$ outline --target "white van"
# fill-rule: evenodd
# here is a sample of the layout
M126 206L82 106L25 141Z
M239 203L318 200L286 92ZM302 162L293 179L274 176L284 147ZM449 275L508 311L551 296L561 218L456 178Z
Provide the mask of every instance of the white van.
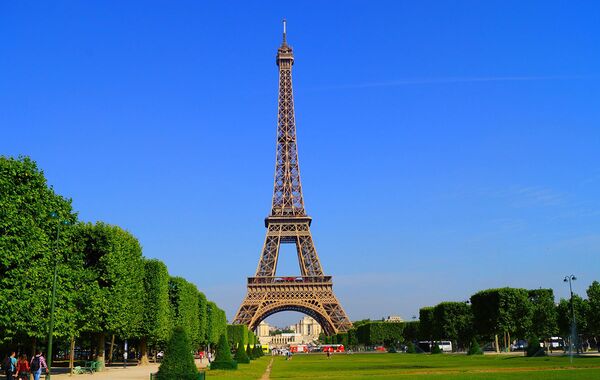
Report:
M450 341L436 341L438 342L434 342L438 345L442 352L452 352L452 342Z

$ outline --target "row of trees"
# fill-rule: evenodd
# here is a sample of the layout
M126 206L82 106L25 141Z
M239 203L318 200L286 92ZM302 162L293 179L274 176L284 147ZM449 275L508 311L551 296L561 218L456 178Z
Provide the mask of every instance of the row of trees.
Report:
M104 362L105 336L139 340L143 360L147 359L148 347L160 347L168 340L174 326L182 326L189 337L193 348L208 344L215 344L226 331L225 313L215 303L208 301L195 285L179 277L171 277L164 263L157 260L144 258L139 241L130 233L119 227L99 222L94 224L80 222L70 200L58 195L47 183L43 173L31 159L25 157L17 159L0 156L0 344L23 349L28 345L32 350L47 340L53 272L56 264L58 271L54 332L55 342L62 344L70 341L72 352L76 339L84 337L97 343L97 359Z
M424 340L428 341L451 340L455 349L466 349L474 338L480 341L494 342L497 349L509 347L511 342L516 339L534 339L546 340L553 336L561 336L568 340L570 334L572 315L570 300L562 299L556 304L552 289L538 289L503 288L480 291L472 296L468 302L443 302L435 306L420 308L418 321L396 323L366 320L354 322L352 330L328 337L323 335L320 339L323 343L337 343L352 347L382 345L390 347L396 344ZM573 300L577 330L582 339L589 341L598 347L600 343L600 282L594 281L587 290L587 300L575 294Z

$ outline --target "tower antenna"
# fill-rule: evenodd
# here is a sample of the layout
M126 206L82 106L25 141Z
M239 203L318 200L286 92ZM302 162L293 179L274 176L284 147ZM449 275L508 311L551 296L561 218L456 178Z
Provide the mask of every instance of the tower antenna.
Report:
M285 18L283 20L283 44L286 44L286 28L287 22Z

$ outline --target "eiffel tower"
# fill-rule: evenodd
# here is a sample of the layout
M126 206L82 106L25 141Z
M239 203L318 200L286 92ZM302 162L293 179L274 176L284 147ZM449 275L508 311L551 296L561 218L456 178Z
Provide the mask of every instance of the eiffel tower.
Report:
M283 24L283 41L277 52L276 62L279 68L278 118L275 179L271 213L265 220L267 233L255 276L248 278L247 293L234 319L233 324L245 324L253 331L262 320L273 314L283 311L298 311L313 317L321 326L327 335L346 331L353 326L333 292L332 277L324 274L310 231L311 219L305 212L299 168L292 84L292 67L294 60L292 49L286 42L286 23L284 19ZM276 271L279 251L281 244L295 244L300 268L301 276L287 277L276 277Z

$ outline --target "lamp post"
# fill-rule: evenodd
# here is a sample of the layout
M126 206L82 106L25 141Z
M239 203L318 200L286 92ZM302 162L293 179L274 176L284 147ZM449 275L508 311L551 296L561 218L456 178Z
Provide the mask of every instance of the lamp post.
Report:
M574 307L573 296L572 285L572 281L575 281L577 278L572 274L564 277L564 283L568 282L569 286L570 294L570 303L572 316L571 327L571 336L569 348L569 354L572 358L573 348L574 343L575 345L576 335L576 323Z
M51 380L52 355L53 333L54 324L55 304L57 282L58 262L58 243L60 234L60 230L62 225L67 225L70 223L66 220L60 220L57 212L52 212L49 216L54 219L59 219L58 227L57 228L56 239L54 243L54 256L55 254L54 271L52 288L50 317L49 330L48 344L47 353L47 362L48 372L46 376L46 380Z

